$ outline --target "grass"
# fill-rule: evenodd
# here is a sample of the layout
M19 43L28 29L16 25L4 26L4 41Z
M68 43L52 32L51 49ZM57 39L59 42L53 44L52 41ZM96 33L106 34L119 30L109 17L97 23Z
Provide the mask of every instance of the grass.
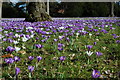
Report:
M88 25L84 27L84 30L88 32L88 33L84 35L80 34L81 35L76 36L77 31L80 31L76 29L72 36L66 36L69 37L70 41L66 41L65 37L61 40L56 41L58 42L54 42L53 39L57 39L65 33L63 32L61 32L57 31L57 32L50 35L45 35L50 37L46 42L42 42L40 41L46 38L42 38L42 34L38 34L37 32L33 32L36 34L33 39L32 37L29 41L23 42L20 40L18 44L16 45L12 43L10 43L6 41L2 41L3 49L3 55L8 53L8 52L4 50L8 47L6 46L11 46L15 47L16 46L21 48L21 50L17 52L15 51L12 52L12 55L15 56L19 56L21 60L19 62L15 62L11 64L7 64L4 60L6 58L1 58L3 59L2 68L2 78L9 78L13 79L15 75L15 66L19 67L21 70L19 74L18 73L18 78L22 79L23 78L29 78L28 76L29 72L27 68L28 68L29 65L31 65L35 67L34 71L32 73L32 78L36 78L34 79L41 78L68 78L92 78L92 72L93 70L97 70L101 72L101 74L100 78L118 78L119 66L118 61L119 63L120 51L120 43L118 43L117 45L116 40L120 40L120 37L116 38L113 38L112 34L116 34L116 35L120 36L120 28L117 24L119 23L115 22L117 23L104 22L107 24L112 24L112 27L116 28L112 30L108 29L110 28L110 26L103 28L109 33L104 34L104 33L99 31L102 29L98 29L100 27L96 27L96 25L93 26L94 29L97 29L100 34L98 35L95 34L98 33L93 31L91 32L88 30ZM87 45L93 45L93 48L90 49L91 53L92 51L94 53L90 56L88 56L85 52L89 50L85 47ZM60 51L57 49L57 45L58 43L62 43L66 46L64 46L62 51ZM36 44L40 44L44 45L44 47L40 49L38 49L33 45ZM58 26L62 24L62 23L66 24L71 24L71 21L65 22L61 20L60 22L63 22L55 25L56 26ZM72 33L73 30L75 26L72 28L67 28L64 30L69 30L69 32L67 32L67 34ZM42 58L42 60L38 63L36 58L37 56L41 56ZM50 28L49 25L50 25L55 26L51 23L48 23L48 26L43 29L43 31ZM59 60L59 56L60 58L61 56L65 56L67 58L63 61ZM34 59L31 61L27 58L30 56L34 56ZM95 53L97 52L100 52L104 55L98 56ZM22 33L32 35L31 34L24 31L26 30L25 27ZM11 30L12 29L9 29L6 31L15 33L16 35L16 32ZM102 25L102 21L97 21L95 22L100 24L98 25ZM23 43L26 48L27 49L23 49L22 47ZM47 25L47 21L46 23L42 23L42 26ZM25 54L21 53L19 52L24 50ZM3 31L3 35L7 38L4 33L5 29ZM39 40L34 39L38 36ZM75 24L74 20L72 24L72 25ZM90 37L89 33L93 34ZM95 42L98 44L94 45L94 43ZM92 24L92 21L90 21L90 24ZM52 32L52 30L51 30L47 32ZM36 65L37 63L38 65L38 67L36 67ZM19 23L14 23L16 24L21 24ZM55 28L54 30L59 30ZM16 38L13 40L17 40L17 38ZM10 37L8 38L12 38L12 39L14 38ZM10 23L13 25L15 24ZM19 25L16 27L21 26ZM24 26L23 24L22 28ZM17 33L20 34L22 34L21 33ZM77 20L76 23L77 25ZM36 25L37 26L39 23Z

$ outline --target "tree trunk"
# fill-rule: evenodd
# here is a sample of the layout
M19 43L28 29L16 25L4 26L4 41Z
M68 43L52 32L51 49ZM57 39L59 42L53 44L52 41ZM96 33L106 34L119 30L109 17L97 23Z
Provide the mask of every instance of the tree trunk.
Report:
M111 17L114 17L114 2L111 2Z
M50 16L47 14L45 4L44 2L30 2L27 7L28 12L29 16L24 20L27 21L32 22L45 21L51 21L52 20Z
M0 2L0 20L2 17L2 0Z

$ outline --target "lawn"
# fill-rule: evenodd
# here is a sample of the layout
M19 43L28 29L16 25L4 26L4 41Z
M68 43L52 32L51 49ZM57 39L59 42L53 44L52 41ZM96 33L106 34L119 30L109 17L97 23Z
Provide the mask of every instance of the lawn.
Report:
M83 79L90 78L113 78L117 79L120 75L119 64L118 64L120 56L120 19L116 18L108 19L104 18L104 19L99 18L95 19L91 18L91 19L59 19L55 19L52 21L35 22L33 23L21 21L11 21L3 20L1 25L3 29L1 30L0 31L2 33L1 37L2 41L1 40L2 46L2 56L1 54L2 60L2 76L0 77L7 79L15 79L32 78L36 79L47 78L85 78Z

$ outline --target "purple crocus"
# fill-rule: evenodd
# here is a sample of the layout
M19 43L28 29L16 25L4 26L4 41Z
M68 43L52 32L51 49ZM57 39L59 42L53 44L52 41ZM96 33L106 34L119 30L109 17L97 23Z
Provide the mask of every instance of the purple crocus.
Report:
M11 53L16 49L14 48L10 46L9 45L6 49L6 51Z
M36 41L37 40L40 38L36 37Z
M40 44L35 44L36 48L42 48L44 46Z
M116 43L120 43L120 40L116 40Z
M94 45L87 45L88 50L90 50L93 46Z
M96 45L96 42L94 42L94 45Z
M30 35L26 35L25 34L26 38L30 38Z
M57 42L57 39L54 39L55 42Z
M62 47L58 47L58 50L61 51L64 49Z
M58 42L58 47L63 47L64 45L65 44L59 43Z
M42 42L46 42L47 38L42 40L40 41Z
M16 67L15 69L15 73L17 76L20 71L20 68Z
M30 59L28 60L33 60L35 58L32 56L27 57Z
M11 44L13 41L13 40L9 38L7 39Z
M28 66L28 70L31 72L34 70L34 66Z
M7 41L6 37L5 39L4 37L3 41Z
M71 40L67 37L66 40L69 41Z
M97 78L100 77L100 71L94 70L93 69L92 76L93 78Z
M16 56L15 55L14 59L16 62L20 61L20 57Z
M8 65L9 64L14 62L14 59L12 58L7 58L9 59L5 59L5 61Z
M20 34L20 37L24 37L24 34Z
M37 56L38 63L41 59L43 58L41 56Z
M61 56L59 59L62 61L63 61L67 58L65 56Z
M110 27L111 30L116 28L114 28L114 27Z
M97 57L98 56L101 56L103 54L100 52L96 52Z

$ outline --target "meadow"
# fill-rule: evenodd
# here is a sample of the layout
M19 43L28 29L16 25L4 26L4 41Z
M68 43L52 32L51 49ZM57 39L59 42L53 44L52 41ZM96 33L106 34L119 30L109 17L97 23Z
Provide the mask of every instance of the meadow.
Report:
M31 22L3 20L1 24L2 28L0 31L2 33L1 37L2 49L2 56L1 54L2 60L2 76L0 77L7 79L16 79L31 78L35 79L54 78L85 78L83 79L90 78L115 78L115 79L119 78L120 74L119 66L120 50L120 19L114 18L105 19L101 19L97 18L98 19L81 19L83 20L77 19L59 19L51 21L35 22L31 23Z

